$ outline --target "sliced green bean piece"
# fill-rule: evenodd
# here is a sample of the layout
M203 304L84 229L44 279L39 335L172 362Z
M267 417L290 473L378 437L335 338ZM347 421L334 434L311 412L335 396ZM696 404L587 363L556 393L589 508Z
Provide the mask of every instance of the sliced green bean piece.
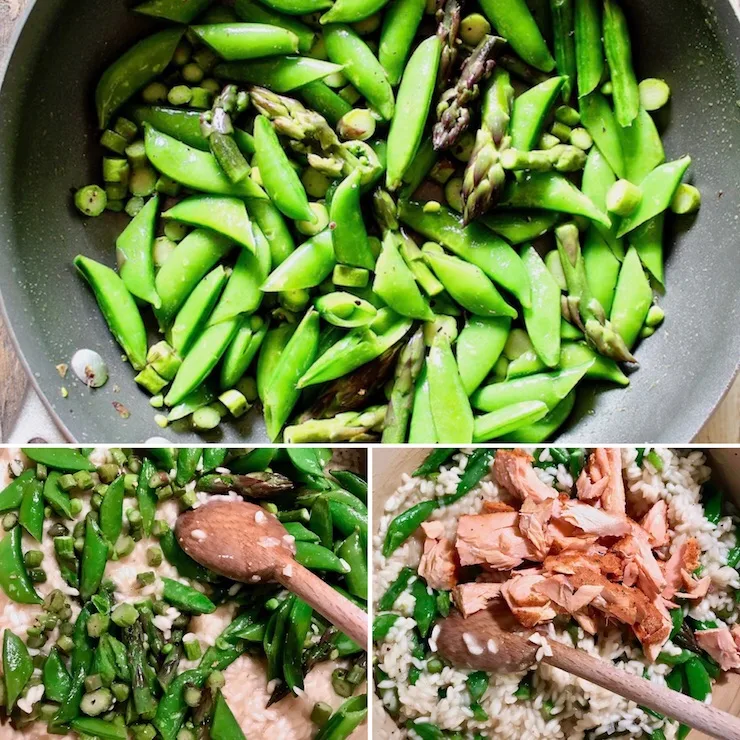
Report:
M265 200L267 196L251 177L246 177L238 183L232 183L223 171L213 155L208 152L194 148L162 132L158 131L149 124L144 124L146 155L152 165L161 173L187 187L197 191L221 195L231 195Z
M346 569L339 558L330 550L312 542L304 541L295 541L296 552L295 558L298 563L311 570L321 570L339 573L345 573Z
M435 316L419 288L412 272L401 255L399 249L399 240L397 232L387 230L382 243L382 248L375 269L375 277L373 285L373 292L379 296L396 312L406 317L427 321L433 321Z
M38 596L26 571L21 547L22 531L20 527L16 526L8 532L0 542L0 587L11 600L23 604L37 604L42 603L42 599Z
M271 122L266 116L260 115L255 119L254 132L256 149L255 161L265 188L274 204L289 218L314 223L317 217L309 207L305 189L281 145Z
M547 211L509 211L502 209L497 209L496 211L485 215L481 218L481 222L494 232L512 244L519 244L527 242L545 234L558 222L559 218L558 213Z
M481 5L484 12L500 35L507 39L513 50L527 63L544 72L551 72L555 67L555 61L551 55L534 18L524 0L482 0Z
M342 71L342 65L307 57L289 56L270 58L263 61L233 62L220 64L213 70L216 76L224 79L261 85L279 93L285 93Z
M241 729L237 720L228 705L221 691L219 691L216 700L209 733L212 740L246 740L246 736Z
M369 328L363 327L352 330L315 360L298 382L298 389L341 377L381 355L405 336L412 324L410 320L402 318L386 308L379 310L375 322ZM376 333L372 327L390 319L390 323L382 333Z
M110 268L79 254L74 260L74 264L92 288L101 311L114 337L128 357L134 369L138 371L142 370L146 364L147 342L145 326L134 299L127 289L122 279Z
M604 357L595 351L585 342L567 342L563 344L560 359L560 366L564 369L576 367L586 363L591 363L585 377L607 380L625 387L630 383L629 379L622 371L617 363L612 359Z
M641 106L637 116L630 126L619 128L621 147L625 165L624 172L622 176L636 184L642 183L646 176L658 166L665 162L665 154L661 139L651 115Z
M537 422L544 418L548 412L548 406L542 401L526 401L509 405L483 415L475 417L474 436L474 442L485 442L497 439L504 435Z
M427 237L445 246L457 256L478 267L490 278L499 285L512 292L523 306L531 305L530 288L529 281L521 259L507 243L493 234L483 226L474 222L463 228L460 219L448 209L442 208L436 212L425 212L423 206L418 203L400 200L398 213L399 219Z
M560 303L561 291L545 264L533 247L526 247L522 253L522 260L527 270L532 288L532 306L523 310L524 321L530 338L538 355L547 366L554 367L558 364L560 352Z
M358 167L350 173L338 186L331 201L330 208L330 222L334 224L334 228L330 231L336 258L338 262L372 270L375 266L375 259L370 248L360 204L360 185L361 173Z
M9 629L5 629L3 636L3 671L5 682L5 704L10 712L16 703L32 674L34 669L33 662L24 641Z
M575 0L575 20L574 27L578 88L578 97L582 98L595 90L601 83L605 65L602 38L601 3L597 0Z
M415 156L422 138L436 83L442 44L437 36L430 36L417 47L405 68L403 77L398 91L395 109L388 136L388 167L386 173L386 185L391 191L401 186L402 178Z
M216 23L207 25L193 25L190 29L196 36L226 61L234 61L266 57L298 52L299 41L297 36L291 32L277 26L259 23Z
M473 416L468 397L459 374L455 359L446 337L440 333L435 336L427 361L427 368L430 392L430 400L435 429L438 436L446 441L467 444L472 440L473 430Z
M116 241L116 253L120 276L130 293L159 309L161 301L156 292L154 280L153 247L155 235L155 228L158 212L158 195L155 194L131 221Z
M207 195L196 195L182 200L174 206L162 214L163 219L171 219L193 226L212 230L253 251L255 247L253 231L243 200L235 197Z
M89 516L86 520L84 546L82 551L80 581L80 595L86 601L97 592L103 577L108 556L108 546L96 521Z
M610 72L613 89L613 97L617 120L621 126L625 127L630 125L638 115L640 101L637 81L632 65L630 36L624 12L616 0L605 0L604 5L603 28L604 47Z
M509 129L511 138L511 147L523 151L529 151L533 149L539 140L548 114L555 100L562 90L566 80L564 76L550 78L515 98L512 108L511 120Z
M423 522L427 520L439 505L436 500L423 501L411 507L395 517L389 524L383 545L382 554L387 558L413 534ZM382 600L384 607L390 609L400 595L405 589L412 574L407 573L404 569L398 579L384 596Z
M291 290L300 290L315 287L322 283L331 273L336 263L331 231L327 229L306 241L287 257L269 276L260 289L266 292L281 292Z
M601 152L598 146L593 146L589 153L583 173L582 186L582 191L600 211L606 212L606 197L609 190L616 181L616 176L606 158ZM617 239L614 228L608 228L600 223L595 223L591 226L597 230L617 258L621 262L624 257L625 249L621 240Z
M245 374L259 350L268 330L268 326L265 322L256 332L251 327L252 318L244 317L241 325L224 356L221 368L220 380L221 388L225 390L234 387Z
M643 197L637 208L628 216L622 219L617 234L620 237L632 231L637 227L666 210L669 205L674 193L690 164L692 160L688 155L680 159L660 165L647 175L641 184Z
M626 172L622 144L623 129L617 122L611 107L605 96L600 91L594 91L580 99L581 124L586 128L613 171L619 178L624 177Z
M634 345L638 337L651 304L653 296L649 281L643 270L636 248L630 247L621 268L610 316L613 328L621 335L628 349Z
M490 318L500 316L516 318L517 311L506 302L480 268L461 259L438 253L424 251L427 260L451 297L464 308L476 315Z
M157 314L161 324L168 325L193 290L206 275L234 246L233 242L221 235L205 229L196 229L183 239L162 266L157 274L155 283L163 304Z
M314 110L321 114L332 126L336 126L339 120L351 110L352 106L329 87L321 80L317 80L306 85L302 86L298 92L310 109Z
M380 63L368 46L352 28L339 24L325 26L324 39L329 58L336 64L342 66L342 72L366 99L371 107L386 121L392 120L394 113L394 98L391 86Z
M416 383L412 408L412 415L409 429L408 442L414 444L436 444L439 440L435 428L432 414L428 379L427 366L425 361Z
M109 485L104 495L99 514L100 529L104 537L112 544L116 543L123 527L123 502L125 494L124 477L121 475Z
M204 594L191 587L168 578L161 578L164 585L163 595L163 599L176 607L181 611L191 614L210 614L214 612L216 607L210 599Z
M383 17L383 24L381 29L378 53L378 58L385 71L392 86L396 86L400 81L406 65L406 61L411 50L414 37L421 21L426 4L420 0L394 0L388 5Z
M33 538L40 542L43 536L44 508L43 489L44 485L42 481L33 478L25 483L19 513L19 523Z
M366 601L368 597L368 578L366 558L359 531L355 530L338 548L337 553L352 569L345 576L348 592Z
M174 322L167 336L172 347L182 356L186 354L201 331L206 320L219 298L228 277L222 265L218 265L215 269L206 275L194 289L178 312Z
M575 386L586 373L589 367L588 362L580 366L566 370L534 375L514 380L491 384L480 389L472 396L471 400L474 407L485 412L494 411L516 403L531 401L542 401L547 404L549 410L553 409Z
M262 292L260 287L270 270L270 264L271 258L269 245L258 227L254 226L255 244L255 253L245 250L241 251L219 301L208 322L209 328L219 323L238 319L243 315L250 315L259 308L263 298Z
M312 29L298 19L276 12L252 0L235 0L234 9L241 20L251 23L267 23L288 30L298 38L298 51L302 54L307 54L313 45L316 35Z
M584 241L583 252L584 266L589 289L593 295L599 302L608 316L613 302L620 267L620 263L600 233L594 228L589 228Z
M23 492L27 483L36 477L34 469L27 469L21 473L21 475L14 479L0 494L0 511L5 511L15 509L19 507L23 496ZM54 475L59 476L55 472Z
M637 227L629 234L628 239L631 246L635 248L644 266L660 284L664 285L663 235L664 219L664 213L661 213Z
M174 406L182 401L206 379L221 358L234 337L239 327L239 319L233 318L209 326L197 340L181 365L164 402L169 406Z
M550 0L550 4L552 19L554 54L558 73L566 78L562 91L563 99L567 104L576 80L576 56L574 32L575 28L573 0Z
M289 340L274 369L270 383L266 389L263 401L265 418L269 436L272 440L276 439L287 420L300 395L298 383L315 360L319 339L320 317L316 311L310 308Z
M535 207L583 216L609 229L611 223L607 215L601 211L580 191L561 174L550 172L528 172L518 181L510 185L501 204L524 208Z
M520 427L509 433L500 435L500 440L512 443L527 443L534 444L546 441L559 429L569 416L574 406L577 392L573 390L545 416L538 421Z
M96 89L96 104L99 128L105 129L113 113L135 93L162 72L169 63L183 34L183 28L173 28L161 31L150 36L137 43L111 65L103 74Z

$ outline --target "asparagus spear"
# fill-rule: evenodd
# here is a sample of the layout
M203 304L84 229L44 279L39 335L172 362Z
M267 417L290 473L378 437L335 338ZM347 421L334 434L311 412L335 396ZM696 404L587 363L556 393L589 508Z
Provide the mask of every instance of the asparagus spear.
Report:
M258 111L270 119L278 133L288 138L292 149L297 152L306 156L309 166L332 178L350 174L357 166L362 169L362 179L363 184L379 172L382 167L378 158L370 145L362 141L351 141L341 142L332 128L320 114L307 108L297 100L283 95L279 95L263 87L253 86L250 90L251 99Z
M588 342L601 354L618 361L636 362L622 338L606 318L603 308L597 299L592 295L586 278L585 265L580 247L578 229L574 223L565 223L555 229L556 242L568 289L568 295L562 297L562 310L564 317L583 331Z
M443 93L437 108L437 122L434 127L432 137L434 149L438 151L450 147L468 127L471 119L470 105L479 97L479 84L489 76L495 64L495 56L505 41L498 36L486 35L465 62L456 85Z
M153 719L156 713L158 704L151 691L146 680L145 669L146 652L144 644L145 640L144 633L141 623L138 619L132 626L124 628L124 640L126 644L129 663L131 669L133 702L137 713L141 718L146 720Z
M423 364L425 355L425 347L423 329L419 328L406 344L402 350L396 367L395 376L387 409L382 437L382 443L404 443L412 408L415 385Z
M231 116L243 112L248 104L248 97L246 92L238 90L237 85L229 84L224 87L220 95L216 97L212 109L201 114L201 131L208 140L211 151L230 180L235 183L242 181L250 172L250 167L233 138L234 131Z
M184 634L183 630L173 630L171 640L173 644L173 648L166 656L157 675L157 679L163 691L166 691L168 686L176 676L179 665L183 654L182 641Z
M342 412L354 411L363 406L376 395L389 378L397 357L401 349L401 344L397 343L375 359L361 366L351 373L328 383L321 394L308 410L301 415L299 423L315 419L331 418Z
M293 483L286 477L277 473L266 472L254 472L247 475L221 474L211 474L203 476L197 481L197 490L220 494L233 490L241 495L256 498L268 498L293 488Z
M329 419L318 420L314 419L286 428L284 432L284 441L289 444L336 442L349 442L372 441L382 429L387 409L386 404L367 408L360 412L346 412Z
M438 22L437 36L442 43L442 49L438 73L438 87L442 90L450 79L458 54L457 45L461 14L461 5L460 0L447 0L442 7L438 9L436 15Z
M508 145L508 130L514 91L510 81L509 72L498 66L494 71L492 80L483 98L481 118L481 126L477 133L475 145L464 174L462 191L463 207L463 220L466 225L489 210L499 200L505 181L505 172L499 160L499 151Z

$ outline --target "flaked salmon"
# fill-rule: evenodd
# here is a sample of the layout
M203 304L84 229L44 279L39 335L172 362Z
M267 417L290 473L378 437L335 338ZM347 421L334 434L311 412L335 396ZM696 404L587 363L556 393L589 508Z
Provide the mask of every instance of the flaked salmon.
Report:
M515 617L524 627L534 627L541 623L550 621L556 617L557 613L552 606L551 600L545 595L536 591L534 586L545 579L540 575L529 575L525 576L516 576L502 584L501 594Z
M654 504L640 522L641 526L648 535L651 547L658 548L665 546L669 541L669 533L667 509L667 505L665 501L661 499Z
M483 564L495 570L510 570L520 565L526 560L536 561L540 559L531 542L522 535L518 527L518 512L502 512L500 513L462 516L458 523L456 546L460 562L463 566Z
M531 498L525 498L519 513L518 524L521 534L529 540L541 560L545 558L549 551L552 539L548 528L548 524L552 515L555 501L551 499L538 503Z
M727 627L698 631L694 633L697 643L705 651L718 663L723 671L740 669L740 634L736 625L731 632Z
M485 608L493 601L501 596L502 583L475 582L462 584L454 587L452 591L452 598L459 611L466 617Z
M443 537L439 539L427 537L424 543L424 548L419 565L418 571L430 587L439 590L451 590L457 583L457 573L458 567L455 547L451 541Z
M522 450L516 449L514 450L498 450L495 457L493 467L495 480L502 489L511 495L521 500L531 497L537 503L550 499L557 498L558 494L555 489L542 482L531 464L533 459L530 455Z
M624 514L615 513L576 501L569 501L561 507L560 512L554 515L556 519L561 519L576 527L584 533L597 535L599 537L619 537L629 533L631 528L628 519Z
M669 601L685 586L682 571L693 573L699 566L700 549L696 538L690 538L675 549L666 563L663 570L666 583L662 596Z

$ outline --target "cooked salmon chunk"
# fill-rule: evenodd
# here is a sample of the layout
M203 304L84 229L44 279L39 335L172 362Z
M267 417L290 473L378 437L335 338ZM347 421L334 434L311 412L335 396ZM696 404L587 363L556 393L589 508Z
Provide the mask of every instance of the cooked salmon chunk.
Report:
M641 520L640 524L648 535L652 548L659 548L668 544L669 538L668 526L667 505L664 500L658 500Z
M702 630L694 633L698 644L704 650L718 663L723 671L740 669L740 651L735 638L729 628L718 628L716 629ZM738 630L735 626L732 630ZM738 635L737 631L733 634Z
M600 537L619 537L628 533L631 528L627 517L623 514L614 513L583 503L575 501L569 501L562 506L559 514L553 516L558 519L562 519L580 529L583 533L596 535Z
M525 498L519 513L518 525L521 534L528 539L537 553L540 559L544 559L547 555L551 544L552 538L547 527L553 511L554 500L550 499L537 504L532 498Z
M540 575L514 576L502 585L501 593L513 614L520 623L526 627L533 627L538 624L552 620L557 614L553 607L550 599L545 595L535 590L535 586L545 579Z
M533 460L531 456L522 450L516 449L514 450L498 450L494 460L494 476L497 483L504 491L517 498L523 500L530 497L538 503L548 499L557 498L558 494L556 490L541 481L531 464Z
M522 535L517 524L519 515L516 511L480 515L465 515L460 518L458 525L456 546L461 566L484 564L495 570L511 570L526 560L536 561L541 559L531 542Z
M466 617L487 607L489 603L501 596L502 583L498 583L476 582L463 584L454 587L452 591L452 598L459 611Z
M457 562L455 549L451 541L445 538L437 539L427 537L424 543L424 550L419 565L418 572L426 581L429 586L438 590L451 590L457 583Z

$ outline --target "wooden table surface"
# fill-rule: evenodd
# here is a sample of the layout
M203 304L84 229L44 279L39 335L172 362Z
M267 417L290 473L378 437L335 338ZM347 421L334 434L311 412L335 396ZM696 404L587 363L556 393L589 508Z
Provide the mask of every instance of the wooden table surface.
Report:
M0 442L6 439L16 420L26 394L33 391L28 389L28 382L16 357L1 318L0 320ZM740 378L738 378L729 393L694 441L705 444L710 443L740 443ZM0 65L3 62L8 41L13 29L14 23L28 0L0 0Z

